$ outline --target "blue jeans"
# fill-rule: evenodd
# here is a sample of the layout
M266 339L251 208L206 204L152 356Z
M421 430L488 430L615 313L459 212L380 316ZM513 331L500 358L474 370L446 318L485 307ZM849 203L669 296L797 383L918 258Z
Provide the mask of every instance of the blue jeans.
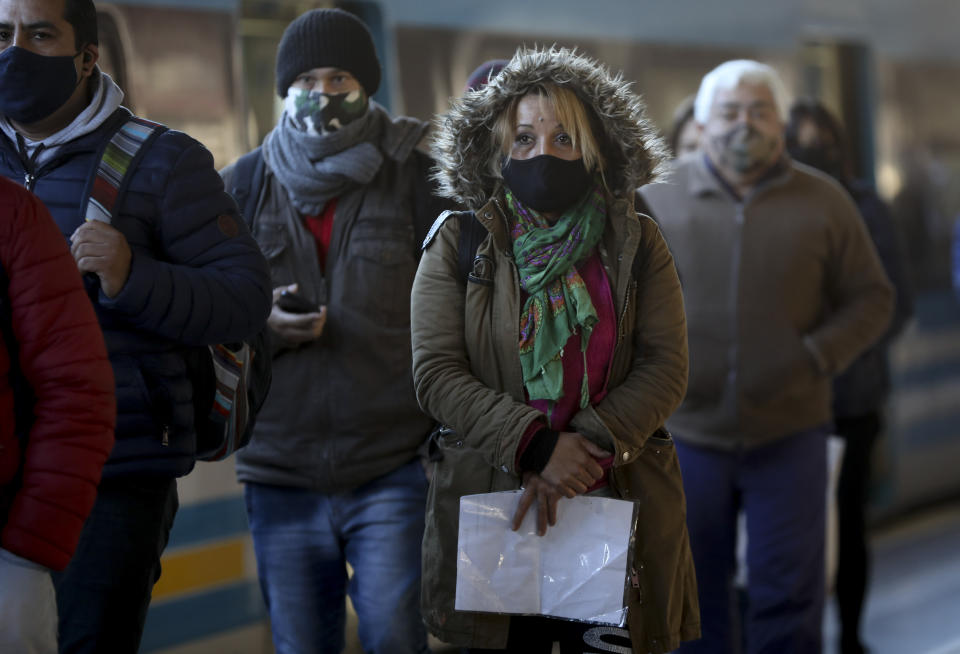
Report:
M304 489L247 483L244 492L262 592L270 615L276 654L339 654L344 646L345 595L348 591L358 616L360 641L365 652L383 654L425 653L429 651L420 611L421 544L423 535L427 482L420 462L415 460L354 490L335 494L325 494ZM346 562L353 567L353 575L348 587Z
M61 654L91 653L132 654L138 651L153 587L161 572L160 558L167 543L178 505L176 481L172 479L122 479L104 479L99 487L95 505L83 528L77 549L67 568L62 573L53 573L59 616Z
M751 450L724 451L692 446L676 440L687 503L687 520L698 585L702 639L681 645L681 654L727 654L740 651L737 627L737 604L732 598L738 511L742 508L746 514L748 583L744 640L749 654L818 654L822 649L822 616L825 599L826 427L802 432Z

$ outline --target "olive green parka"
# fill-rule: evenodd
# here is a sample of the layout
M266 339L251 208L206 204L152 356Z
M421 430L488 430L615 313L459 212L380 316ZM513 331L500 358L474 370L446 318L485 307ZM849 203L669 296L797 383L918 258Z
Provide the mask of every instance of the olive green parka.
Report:
M417 397L425 411L456 432L438 440L440 460L434 463L428 501L423 550L422 607L427 626L440 640L464 647L503 648L507 641L510 616L454 610L459 503L461 495L518 489L517 450L528 424L541 413L526 404L518 350L521 294L500 181L490 171L489 161L501 155L488 130L510 100L546 80L569 86L602 124L601 149L607 164L607 224L598 249L612 288L618 324L606 398L580 411L572 421L573 428L616 456L610 478L613 495L636 502L639 512L636 546L632 553L628 621L635 652L670 652L682 641L699 637L699 618L694 571L685 521L685 502L677 456L669 435L658 430L682 399L687 379L687 342L682 296L673 260L656 224L633 209L634 190L657 174L662 149L644 117L642 104L623 82L587 58L564 49L522 50L486 88L454 101L452 109L438 120L432 151L438 163L437 178L445 195L472 209L488 233L480 246L466 290L458 272L459 220L443 215L428 235L412 293L413 366Z

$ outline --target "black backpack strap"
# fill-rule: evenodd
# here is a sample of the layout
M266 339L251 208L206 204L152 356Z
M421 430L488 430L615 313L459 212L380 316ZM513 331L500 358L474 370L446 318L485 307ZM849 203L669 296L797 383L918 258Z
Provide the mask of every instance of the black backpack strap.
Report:
M428 155L416 150L411 154L416 163L417 172L414 183L413 212L412 218L414 233L414 242L418 245L417 254L418 259L421 251L419 244L422 244L434 221L437 214L431 212L433 192L433 185L428 174L433 162Z
M240 157L234 165L232 180L231 194L237 203L239 209L251 232L253 233L256 205L265 175L265 164L261 146Z
M473 270L477 250L488 234L487 230L476 218L473 211L457 211L445 210L436 220L430 228L425 237L420 250L427 249L444 223L449 219L455 218L459 221L459 225L457 279L462 285L466 284Z
M459 212L460 231L458 245L458 279L462 285L466 284L473 270L477 250L488 234L487 230L476 218L474 212Z
M634 207L636 212L647 216L654 220L654 222L658 222L648 204L642 194L639 188L635 191L634 202Z
M416 177L413 187L413 215L412 219L415 242L417 249L415 256L419 261L423 248L422 244L429 240L436 218L449 211L454 211L459 208L452 200L438 196L437 187L432 175L434 160L428 155L418 150L414 150L412 154L416 165Z
M643 196L639 188L635 191L634 202L635 211L639 214L643 214L651 218L654 222L658 224L656 219L652 211ZM634 280L639 279L640 269L643 263L639 255L639 247L634 258L632 266L632 275Z

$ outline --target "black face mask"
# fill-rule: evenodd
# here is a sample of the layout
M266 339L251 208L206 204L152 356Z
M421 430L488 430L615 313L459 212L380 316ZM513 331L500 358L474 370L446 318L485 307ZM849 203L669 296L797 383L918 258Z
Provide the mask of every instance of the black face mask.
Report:
M73 56L46 56L37 54L16 46L10 46L0 54L0 113L19 123L28 124L37 122L49 116L66 103L76 88L79 82Z
M813 167L837 179L842 181L845 177L839 152L836 147L830 146L816 145L812 146L796 146L790 150L790 154L795 160Z
M501 170L504 181L517 198L525 205L539 212L563 212L581 199L591 186L593 178L586 169L582 158L570 161L550 155L540 155L527 160L508 159Z

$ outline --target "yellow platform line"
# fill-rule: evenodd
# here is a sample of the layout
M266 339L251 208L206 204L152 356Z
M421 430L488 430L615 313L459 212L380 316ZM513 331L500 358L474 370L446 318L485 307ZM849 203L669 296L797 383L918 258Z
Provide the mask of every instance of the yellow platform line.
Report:
M161 599L176 595L200 590L225 583L241 580L245 577L245 542L242 538L173 552L162 557L162 576L153 589L153 599Z

